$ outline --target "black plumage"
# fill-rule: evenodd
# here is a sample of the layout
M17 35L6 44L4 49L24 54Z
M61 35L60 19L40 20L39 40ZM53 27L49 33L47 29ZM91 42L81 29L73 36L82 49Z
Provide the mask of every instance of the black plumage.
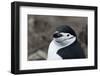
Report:
M72 28L67 25L61 25L63 26L59 26L56 28L56 32L57 30L60 34L60 32L66 33L69 33L75 36L76 36L76 34Z
M85 58L85 55L82 49L77 41L74 42L74 43L66 47L62 48L58 50L57 54L63 58L61 59L74 59Z

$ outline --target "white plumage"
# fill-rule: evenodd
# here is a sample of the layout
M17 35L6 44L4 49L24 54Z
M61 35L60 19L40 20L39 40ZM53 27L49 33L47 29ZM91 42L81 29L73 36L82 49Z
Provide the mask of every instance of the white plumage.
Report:
M58 50L62 48L66 47L73 43L76 39L76 37L73 38L68 40L63 41L65 42L59 43L55 41L57 40L54 39L52 40L49 46L48 51L48 58L46 59L51 60L62 60L62 59L57 53Z
M57 53L58 49L60 49L60 47L56 45L55 41L53 39L49 46L48 53L48 60L59 60L57 59L61 60L62 59Z

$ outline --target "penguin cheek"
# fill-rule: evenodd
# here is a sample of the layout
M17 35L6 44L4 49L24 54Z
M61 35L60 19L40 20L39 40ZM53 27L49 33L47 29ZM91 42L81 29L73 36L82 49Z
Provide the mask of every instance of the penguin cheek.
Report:
M57 42L61 42L61 39L57 38L54 40Z
M63 38L55 38L55 41L58 42L62 42L63 40Z
M66 40L66 37L63 37L58 40L61 42L63 41Z
M68 37L64 36L63 35L62 40L68 39Z

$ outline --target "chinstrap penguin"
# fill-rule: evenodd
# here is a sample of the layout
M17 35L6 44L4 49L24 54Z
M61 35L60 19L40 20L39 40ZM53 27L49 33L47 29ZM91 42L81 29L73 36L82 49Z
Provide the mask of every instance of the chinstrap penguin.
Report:
M62 26L57 27L55 33L53 35L53 39L50 44L48 50L48 58L46 59L51 60L53 60L58 59L56 60L61 59L59 60L64 59L74 59L85 58L85 55L81 47L80 46L79 41L78 43L76 34L73 29L66 25L62 25Z

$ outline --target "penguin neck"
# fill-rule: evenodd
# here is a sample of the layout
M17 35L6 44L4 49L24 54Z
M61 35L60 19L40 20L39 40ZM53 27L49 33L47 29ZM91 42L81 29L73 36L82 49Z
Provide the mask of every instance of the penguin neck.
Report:
M60 47L65 47L69 46L74 43L77 42L76 36L75 38L68 40L63 41L65 42L59 43L55 41L55 44Z

